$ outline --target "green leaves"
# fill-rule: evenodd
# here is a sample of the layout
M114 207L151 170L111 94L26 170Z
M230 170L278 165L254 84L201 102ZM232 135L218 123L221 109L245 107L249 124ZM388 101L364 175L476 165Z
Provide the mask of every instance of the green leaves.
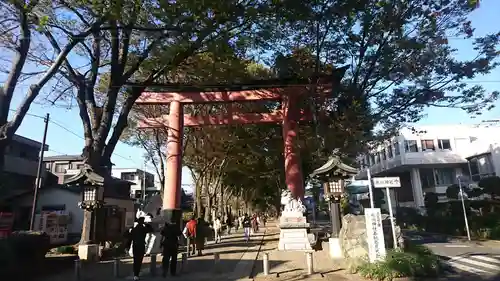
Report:
M405 123L418 121L426 107L431 106L460 108L472 114L476 114L489 109L498 96L497 92L488 92L480 85L473 85L463 82L488 73L498 66L500 36L498 32L479 37L475 34L472 21L468 20L468 16L478 2L453 0L443 1L428 1L424 0L391 2L374 0L358 1L340 1L318 0L298 5L286 2L281 6L279 11L283 16L273 38L273 44L266 44L285 56L298 49L309 50L311 55L320 59L320 65L329 65L340 66L347 63L351 66L344 80L345 89L354 89L365 97L369 112L367 118L372 120L373 125L380 125L383 131L392 131ZM474 45L475 57L469 61L463 61L456 58L456 50L449 46L448 36L467 39ZM297 74L290 71L294 68L289 63L287 67L280 67L283 74ZM283 57L278 57L276 63L284 65ZM316 64L313 59L313 64L307 67L310 72Z

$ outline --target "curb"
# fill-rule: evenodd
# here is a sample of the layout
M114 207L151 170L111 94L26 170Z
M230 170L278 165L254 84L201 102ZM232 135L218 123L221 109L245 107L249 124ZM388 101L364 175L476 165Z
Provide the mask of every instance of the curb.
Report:
M467 242L477 242L475 243L482 242L486 242L491 243L500 244L500 240L485 239L479 238L471 238L471 240L469 241L467 236L458 236L450 235L442 233L426 232L419 232L415 235L424 236L419 234L424 234L432 236L443 236L448 237L454 239L460 240L464 240Z

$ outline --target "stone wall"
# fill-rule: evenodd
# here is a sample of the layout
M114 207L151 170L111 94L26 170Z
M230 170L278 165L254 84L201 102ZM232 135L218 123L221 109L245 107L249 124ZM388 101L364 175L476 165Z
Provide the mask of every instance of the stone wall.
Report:
M339 238L344 258L352 260L363 259L368 259L368 247L366 229L365 219L364 215L359 215L347 214L342 219L342 226ZM392 233L389 215L383 214L382 215L385 245L387 249L393 248L393 242ZM401 246L403 242L400 227L396 225L396 236Z

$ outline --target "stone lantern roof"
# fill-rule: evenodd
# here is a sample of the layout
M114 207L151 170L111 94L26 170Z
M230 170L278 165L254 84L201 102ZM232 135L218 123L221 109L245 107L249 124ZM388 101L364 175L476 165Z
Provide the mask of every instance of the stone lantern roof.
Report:
M358 169L350 166L342 162L338 156L332 156L324 165L313 171L310 175L311 178L318 178L324 180L329 180L335 178L346 179L352 177L358 173Z
M86 165L76 174L64 180L64 184L69 185L84 184L88 184L97 186L112 185L122 184L133 185L134 183L116 178L112 177L110 174L104 173L98 173L94 171L91 167Z

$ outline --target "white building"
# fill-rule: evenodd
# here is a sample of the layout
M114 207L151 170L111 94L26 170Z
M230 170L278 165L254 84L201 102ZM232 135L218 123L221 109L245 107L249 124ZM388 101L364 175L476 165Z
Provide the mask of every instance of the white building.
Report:
M142 192L145 190L147 196L158 193L160 191L159 187L155 183L153 174L143 170L135 168L112 168L112 176L118 178L132 182L135 184L131 186L131 197L138 199L142 198Z
M445 199L445 194L447 187L457 182L456 178L460 175L476 182L482 177L494 175L500 175L500 126L496 121L475 125L443 125L414 127L414 130L402 129L398 135L359 159L362 169L357 178L367 178L367 166L373 176L399 176L401 180L401 188L396 189L392 195L393 206L424 207L424 193L429 192L434 192L440 195L440 199Z

